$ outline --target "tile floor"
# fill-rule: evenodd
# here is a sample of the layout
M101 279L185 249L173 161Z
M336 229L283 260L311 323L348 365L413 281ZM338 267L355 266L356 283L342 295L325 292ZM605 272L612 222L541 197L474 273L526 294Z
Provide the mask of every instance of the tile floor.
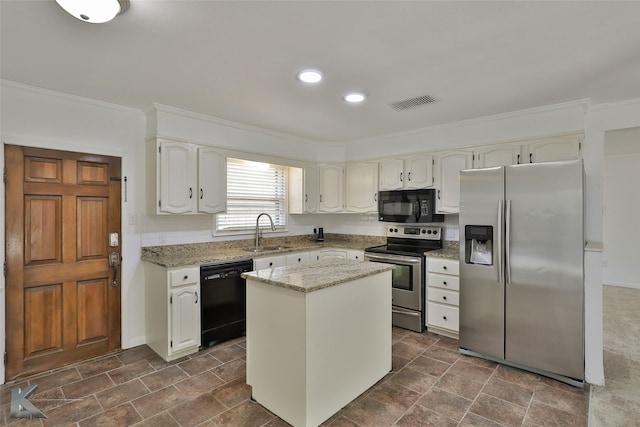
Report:
M38 426L221 426L289 426L259 404L250 401L250 387L245 384L245 339L236 339L213 347L177 361L166 363L145 346L130 349L0 387L0 424ZM587 426L588 392L539 376L458 354L457 341L429 333L419 334L394 327L393 372L328 420L322 425L335 427L436 426ZM29 400L46 415L48 419L24 420L10 418L10 389L37 383L39 389Z

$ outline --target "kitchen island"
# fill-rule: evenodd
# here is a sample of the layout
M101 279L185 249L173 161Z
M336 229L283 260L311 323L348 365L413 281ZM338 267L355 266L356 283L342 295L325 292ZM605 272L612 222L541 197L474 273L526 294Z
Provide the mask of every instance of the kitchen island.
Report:
M306 264L249 272L242 275L247 281L247 382L252 388L253 399L295 427L317 426L376 383L391 371L391 271L394 265L333 259Z

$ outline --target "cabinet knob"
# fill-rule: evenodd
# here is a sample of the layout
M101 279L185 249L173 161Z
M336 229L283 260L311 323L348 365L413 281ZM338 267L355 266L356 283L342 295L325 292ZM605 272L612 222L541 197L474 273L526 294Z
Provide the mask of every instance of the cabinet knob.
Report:
M270 268L273 264L273 262L270 262L269 264Z
M298 262L301 262L301 258L298 258Z
M442 269L447 270L447 267L445 266L442 267L444 268Z
M183 280L187 280L188 279L188 275L185 275L183 278Z
M443 285L447 286L447 282L445 281L444 280Z
M446 296L445 296L443 296L443 300L445 300L446 302L447 298Z
M443 318L446 322L447 318L446 315L445 317L444 315Z

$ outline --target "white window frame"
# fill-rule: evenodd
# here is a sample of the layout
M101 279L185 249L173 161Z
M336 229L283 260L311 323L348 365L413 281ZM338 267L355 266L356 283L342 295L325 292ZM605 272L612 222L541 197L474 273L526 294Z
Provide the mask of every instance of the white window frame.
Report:
M255 222L259 214L263 212L269 213L272 217L276 226L276 232L286 232L289 223L288 212L288 191L289 179L287 166L262 162L258 162L228 157L227 162L227 212L214 215L214 235L230 235L251 234L255 233ZM274 194L280 194L280 196L269 197L267 188L264 192L257 191L255 186L262 179L270 179L261 172L265 170L277 170L284 182L282 186L274 185ZM243 213L244 218L238 218L238 225L229 224L234 220L226 216L232 211L242 210L242 203L250 205ZM271 229L268 218L263 217L260 221L260 230L264 233L274 233ZM241 181L240 176L252 181L251 187L246 186L247 181ZM267 205L273 201L273 207Z

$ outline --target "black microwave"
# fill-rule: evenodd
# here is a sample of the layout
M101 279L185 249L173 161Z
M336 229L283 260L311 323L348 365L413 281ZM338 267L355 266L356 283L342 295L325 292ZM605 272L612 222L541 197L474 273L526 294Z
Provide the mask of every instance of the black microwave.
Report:
M435 189L418 189L416 190L406 190L380 191L378 195L378 221L404 223L421 223L444 222L444 214L435 214Z

